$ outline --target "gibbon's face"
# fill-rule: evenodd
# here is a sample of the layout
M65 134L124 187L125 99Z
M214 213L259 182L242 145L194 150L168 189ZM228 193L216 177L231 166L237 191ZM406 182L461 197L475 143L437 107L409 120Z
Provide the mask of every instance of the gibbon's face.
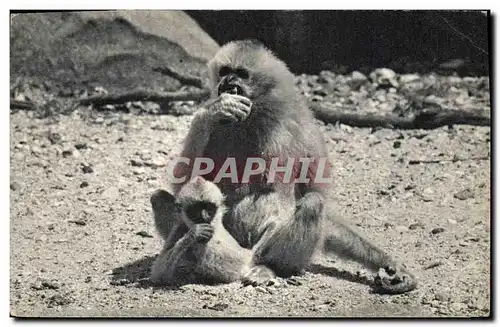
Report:
M246 97L253 101L263 98L276 88L281 87L285 80L293 82L293 77L286 67L286 65L278 59L267 49L261 44L250 41L235 41L224 45L221 49L209 63L209 68L211 72L212 85L214 89L215 96L219 96L224 93L235 94Z
M215 203L206 201L195 201L188 204L183 208L184 212L189 220L195 224L206 223L210 223L214 218L217 211L217 207Z
M214 218L222 204L223 200L223 195L216 185L200 177L196 177L183 186L177 197L177 204L179 208L188 220L195 224L204 223L210 223Z

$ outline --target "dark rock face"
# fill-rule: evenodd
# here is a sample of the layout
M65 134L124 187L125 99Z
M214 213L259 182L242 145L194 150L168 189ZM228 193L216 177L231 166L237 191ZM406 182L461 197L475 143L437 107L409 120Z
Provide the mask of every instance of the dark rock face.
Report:
M181 11L110 11L106 12L75 12L29 13L16 14L11 20L11 81L20 76L25 76L53 81L74 86L93 84L104 87L110 91L120 91L140 87L171 90L179 87L178 82L157 73L152 73L151 68L168 64L172 68L186 73L199 74L204 71L205 63L219 48L218 44L205 33L191 17Z
M236 39L251 38L259 39L276 52L290 67L296 73L317 73L322 70L332 70L342 74L356 69L365 72L380 67L389 67L398 72L427 72L438 69L441 74L456 71L462 75L488 75L488 31L489 17L482 12L420 11L187 11L220 44Z

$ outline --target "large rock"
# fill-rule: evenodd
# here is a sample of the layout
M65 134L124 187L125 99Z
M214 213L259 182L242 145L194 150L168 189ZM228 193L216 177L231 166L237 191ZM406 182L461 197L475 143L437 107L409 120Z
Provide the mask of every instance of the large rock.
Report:
M19 76L25 76L69 84L101 85L110 90L124 90L139 87L162 90L174 90L180 85L174 80L151 71L152 67L167 65L182 72L198 75L203 74L206 62L220 47L208 34L203 31L193 19L182 11L122 11L34 13L18 14L11 18L11 81Z

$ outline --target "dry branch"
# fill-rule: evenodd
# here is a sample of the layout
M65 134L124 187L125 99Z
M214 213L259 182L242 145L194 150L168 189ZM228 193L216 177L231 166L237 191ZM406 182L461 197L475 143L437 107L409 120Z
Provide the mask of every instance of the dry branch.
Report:
M158 72L164 75L169 76L178 80L181 84L193 86L202 89L208 88L207 87L203 80L199 77L192 75L186 74L182 74L168 67L157 67L153 68L153 72Z
M100 106L110 104L121 104L134 101L146 101L155 102L160 104L175 101L201 101L206 99L210 95L210 91L202 78L195 76L178 72L168 67L154 67L153 71L175 78L182 84L196 87L201 90L190 91L166 92L158 92L142 90L136 90L120 94L97 95L81 99L79 102L82 105L93 105Z
M10 101L10 106L11 108L29 110L34 110L36 109L36 105L32 102L28 101L21 101L11 98Z
M417 112L414 116L408 117L401 117L393 115L385 115L361 114L339 111L324 103L311 103L310 107L317 118L327 123L334 123L338 122L346 125L358 127L383 127L397 129L432 129L444 126L459 124L482 126L491 126L491 119L486 111L477 109L470 111L437 109L424 109Z
M200 101L206 99L210 94L209 90L205 89L201 90L186 92L157 92L142 90L136 90L129 92L118 94L98 95L85 98L79 100L81 105L93 105L100 106L110 104L122 104L127 102L140 101L147 101L159 103L162 103L174 101Z
M490 156L482 156L480 157L463 158L455 157L452 159L440 159L420 160L409 160L408 164L410 165L423 164L436 164L444 162L450 162L467 161L472 160L470 161L481 160L490 160Z

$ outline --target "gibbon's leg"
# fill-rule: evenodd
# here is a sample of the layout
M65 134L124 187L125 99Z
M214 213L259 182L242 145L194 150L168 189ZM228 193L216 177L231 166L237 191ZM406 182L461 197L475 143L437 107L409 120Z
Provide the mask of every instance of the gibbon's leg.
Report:
M213 227L208 224L197 224L191 229L169 249L165 247L159 255L152 266L150 279L153 283L162 285L179 283L181 281L189 281L192 273L195 269L198 263L197 253L203 252L196 247L204 247L211 238L213 234Z
M363 237L351 227L339 220L334 220L328 217L323 228L325 232L323 249L324 253L333 253L342 258L355 261L374 271L378 271L375 281L374 287L378 292L392 294L404 293L412 290L417 287L417 283L416 278L401 265L397 264L389 255Z
M278 275L284 277L299 273L308 266L313 255L321 238L321 217L323 209L322 200L322 195L315 192L310 192L298 201L294 212L285 219L281 219L275 223L266 222L267 229L259 242L255 247L253 261L254 265L258 267L250 272L246 277L249 282L254 283L265 282L268 273L264 270L264 276L260 276L263 270L260 266L265 266L271 269ZM285 205L275 201L274 206Z

